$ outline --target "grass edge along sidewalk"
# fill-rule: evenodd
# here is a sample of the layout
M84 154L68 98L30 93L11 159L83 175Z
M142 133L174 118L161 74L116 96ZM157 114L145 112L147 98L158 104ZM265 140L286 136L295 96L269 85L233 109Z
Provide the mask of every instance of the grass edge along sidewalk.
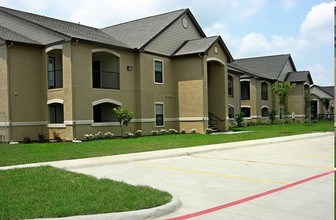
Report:
M7 198L0 201L0 219L28 219L39 218L62 217L81 215L121 212L152 208L166 204L171 201L172 197L169 193L157 190L147 186L134 186L121 182L105 179L98 179L94 177L76 173L48 166L42 166L40 167L15 169L0 171L0 198Z
M148 136L137 138L102 140L97 140L79 143L66 142L58 143L38 143L13 145L5 144L0 144L0 167L5 166L33 163L86 158L141 152L170 149L215 144L258 139L284 136L307 133L314 132L320 132L333 131L333 123L330 121L319 121L318 123L308 124L297 124L297 123L281 125L282 124L253 126L238 129L241 131L250 131L245 133L226 135L181 134L169 135Z

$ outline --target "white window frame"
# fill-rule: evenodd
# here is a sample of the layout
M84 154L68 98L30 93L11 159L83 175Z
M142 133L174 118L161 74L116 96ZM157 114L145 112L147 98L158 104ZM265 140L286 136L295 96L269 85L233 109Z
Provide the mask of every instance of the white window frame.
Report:
M154 115L155 123L155 127L164 127L165 125L165 107L163 102L155 102L154 105ZM162 107L163 122L162 125L157 125L157 119L156 114L157 116L156 107L157 105L161 105Z
M159 59L154 59L153 64L153 78L154 84L164 84L164 61ZM155 75L155 70L156 72L155 67L155 63L157 62L161 62L162 66L162 82L156 82Z

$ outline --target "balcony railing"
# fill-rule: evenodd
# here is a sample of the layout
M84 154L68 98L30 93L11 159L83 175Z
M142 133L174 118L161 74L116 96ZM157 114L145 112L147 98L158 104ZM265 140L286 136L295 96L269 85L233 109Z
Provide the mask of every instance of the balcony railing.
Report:
M105 71L93 71L93 88L112 89L120 89L120 74L119 72Z

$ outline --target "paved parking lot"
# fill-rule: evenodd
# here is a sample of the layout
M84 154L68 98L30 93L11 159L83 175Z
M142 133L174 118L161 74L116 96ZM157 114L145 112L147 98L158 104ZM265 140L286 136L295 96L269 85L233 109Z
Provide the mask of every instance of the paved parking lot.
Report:
M157 219L233 219L238 220L257 219L264 220L275 219L298 220L302 219L323 220L334 219L334 174L333 170L334 138L332 133L320 133L300 136L216 145L205 151L186 149L184 154L177 153L173 154L169 151L153 152L156 156L151 156L146 159L131 159L122 163L116 163L115 157L110 157L102 163L103 158L87 166L83 164L79 166L69 165L68 169L102 178L109 178L133 184L149 185L169 192L178 197L182 203L182 207L173 213ZM59 166L66 167L65 163Z

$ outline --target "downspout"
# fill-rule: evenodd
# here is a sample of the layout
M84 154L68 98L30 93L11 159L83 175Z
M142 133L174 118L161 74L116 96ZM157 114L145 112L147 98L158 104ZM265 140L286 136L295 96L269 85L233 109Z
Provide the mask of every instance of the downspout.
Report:
M76 140L77 138L76 128L75 105L75 96L74 79L74 73L73 56L73 45L79 44L78 43L78 39L76 39L76 41L72 44L71 45L71 81L72 105L72 116L73 136L73 140Z
M13 133L12 129L12 124L11 117L12 119L11 108L11 104L10 87L10 62L9 49L13 46L13 42L12 42L6 47L5 48L6 59L7 69L7 91L8 105L7 109L8 113L8 127L9 125L8 134L8 142L12 141L12 133Z
M204 56L205 55L200 53L197 55L201 58L202 62L202 79L204 84L203 87L203 93L205 90L205 85L206 87L207 88L208 84L207 79L205 79L205 71L206 71L204 63L205 61ZM204 132L205 132L207 128L206 125L206 114L207 114L206 107L207 105L208 106L208 101L206 106L205 103L205 100L209 101L208 100L208 88L207 90L206 88L206 92L207 98L203 97L203 127Z

